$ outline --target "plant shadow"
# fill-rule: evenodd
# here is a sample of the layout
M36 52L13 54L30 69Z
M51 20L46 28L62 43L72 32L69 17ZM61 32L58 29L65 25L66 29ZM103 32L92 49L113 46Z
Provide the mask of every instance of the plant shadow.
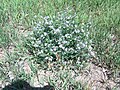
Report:
M53 86L49 85L42 87L35 87L29 86L31 85L27 82L23 80L18 80L9 85L5 86L2 90L55 90Z

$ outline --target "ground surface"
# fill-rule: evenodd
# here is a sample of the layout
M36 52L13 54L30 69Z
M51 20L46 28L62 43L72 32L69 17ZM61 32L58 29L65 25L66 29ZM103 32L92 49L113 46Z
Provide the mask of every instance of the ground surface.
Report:
M103 0L105 1L99 0L70 0L72 1L66 0L27 0L1 0L0 7L0 26L2 26L4 30L10 32L10 41L16 45L12 46L7 47L5 51L3 48L0 48L0 72L4 71L5 75L4 73L1 79L0 77L0 89L6 85L10 84L15 77L19 77L26 80L31 86L36 87L42 87L49 84L48 82L50 82L50 77L51 79L52 84L53 84L57 87L61 86L61 83L66 85L62 85L65 87L57 90L67 90L69 89L64 89L72 82L70 81L80 82L85 89L86 90L120 90L120 71L119 64L120 66L119 53L120 29L120 23L119 25L120 20L119 15L120 17L120 0ZM20 35L20 38L22 33L26 39L27 33L31 31L31 26L34 25L34 22L38 22L41 15L50 15L50 16L56 13L55 12L64 11L67 7L73 8L76 14L76 10L77 12L77 16L80 17L78 20L80 23L86 23L93 24L92 26L93 31L90 29L92 32L91 38L94 38L96 51L99 55L96 55L102 59L97 63L107 63L112 65L113 63L113 67L112 67L108 69L101 64L101 65L96 64L92 62L92 60L88 62L86 67L82 68L82 70L73 70L68 67L72 67L68 65L67 66L63 68L59 68L57 67L60 65L55 65L54 69L58 68L57 70L52 71L51 68L54 65L50 65L50 70L44 70L40 68L37 67L36 63L33 64L36 68L31 68L32 64L32 60L31 62L29 58L31 58L30 54L23 52L27 49L21 45L23 41L23 39L19 38ZM17 36L12 32L16 31L17 32ZM113 68L116 64L118 68L113 69ZM7 55L6 57L6 52L9 53L9 57ZM12 50L13 52L15 51L15 55L12 54ZM94 59L97 57L93 55ZM111 39L108 38L109 34ZM77 83L73 83L74 86ZM38 70L36 72L34 69ZM9 58L10 58L11 61L9 61ZM15 46L15 50L14 50L14 46ZM66 76L64 77L64 73ZM62 76L65 78L61 78ZM75 89L71 89L69 90L73 90ZM4 42L4 37L3 40Z
M82 85L86 87L87 90L112 90L113 88L117 88L117 90L120 90L119 84L120 80L120 75L117 75L117 76L115 79L112 75L112 71L109 70L102 67L97 66L90 62L91 63L88 63L87 67L84 68L81 72L80 74L79 72L77 76L76 76L74 71L72 71L72 78L78 82L81 82ZM42 87L46 85L48 85L47 79L50 77L53 78L57 77L54 75L56 74L50 71L46 71L41 69L42 70L38 70L37 74L38 75L33 77L34 83L33 82L32 86L37 87ZM0 47L0 59L3 58L4 58L4 52ZM28 65L25 61L24 63L27 67L26 72L28 69L30 73L30 69L29 66L26 65ZM0 85L1 85L0 87L4 87L4 84L3 86L1 81ZM10 46L9 51L13 50ZM59 87L59 83L57 83L58 85ZM39 83L42 82L42 84Z

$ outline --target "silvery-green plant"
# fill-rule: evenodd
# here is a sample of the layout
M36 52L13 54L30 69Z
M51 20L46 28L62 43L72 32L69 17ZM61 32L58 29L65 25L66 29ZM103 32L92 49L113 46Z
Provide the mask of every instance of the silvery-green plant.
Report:
M70 60L78 61L85 60L89 55L88 51L88 47L91 41L89 39L89 33L90 23L82 23L78 22L78 18L75 13L74 15L68 11L64 10L66 11L59 12L55 15L51 16L47 16L43 17L41 15L41 21L35 23L35 25L32 32L31 32L29 41L27 45L29 47L29 51L36 57L37 57L38 61L40 60L45 61L65 60L67 61Z

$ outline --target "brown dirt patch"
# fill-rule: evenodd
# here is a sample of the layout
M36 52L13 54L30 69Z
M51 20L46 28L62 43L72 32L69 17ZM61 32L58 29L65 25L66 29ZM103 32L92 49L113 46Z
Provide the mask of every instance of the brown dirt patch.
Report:
M79 73L81 74L77 77L76 78L77 81L81 81L81 82L84 86L86 83L87 87L86 85L87 90L112 90L112 88L116 87L117 84L114 82L115 81L111 79L113 78L109 78L107 74L107 73L111 71L108 70L104 68L100 67L99 67L91 63L81 72L83 73Z
M112 72L104 68L100 67L97 66L91 63L89 63L87 67L83 69L81 73L79 73L79 75L75 77L75 73L73 70L72 75L74 76L70 76L77 82L81 82L82 86L85 86L85 90L113 90L113 88L118 88L114 90L120 90L119 84L115 82L115 79L111 78L109 78L108 73ZM40 82L44 83L45 86L47 82L46 80L45 82L46 78L55 78L55 73L49 71L41 70L39 72L38 70L38 75L33 79L35 80L33 85L35 86L39 86L37 87L41 86ZM59 74L59 71L58 72Z

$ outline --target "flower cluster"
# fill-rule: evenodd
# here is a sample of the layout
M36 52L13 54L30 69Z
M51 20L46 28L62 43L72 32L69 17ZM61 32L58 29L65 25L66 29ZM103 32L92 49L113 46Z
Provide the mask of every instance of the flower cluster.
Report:
M35 25L33 29L33 31L30 37L29 43L30 51L36 56L40 59L43 60L47 61L62 60L69 60L73 59L75 60L82 59L80 60L87 58L85 57L89 56L88 51L88 47L87 49L89 42L88 38L89 32L89 26L91 25L87 24L78 22L77 18L75 14L73 15L69 13L67 12L69 11L65 11L63 12L59 12L54 16L49 16L41 17L42 20L39 22L35 23Z

